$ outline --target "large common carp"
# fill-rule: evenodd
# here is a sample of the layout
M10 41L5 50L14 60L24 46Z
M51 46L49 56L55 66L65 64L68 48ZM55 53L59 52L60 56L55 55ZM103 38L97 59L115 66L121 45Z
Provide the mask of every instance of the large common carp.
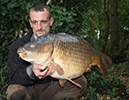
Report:
M66 34L67 33L60 33L56 34L50 34L44 35L40 37L36 40L28 43L18 49L18 51L17 51L21 58L33 64L37 64L46 65L48 64L53 66L53 69L56 71L50 76L59 79L59 82L62 87L65 83L64 80L68 80L80 87L82 87L78 84L71 80L80 76L85 72L86 72L91 69L89 68L92 66L97 65L100 69L104 78L106 78L107 72L107 68L111 63L111 61L109 57L101 53L95 51L90 45L90 44L83 39L79 37Z

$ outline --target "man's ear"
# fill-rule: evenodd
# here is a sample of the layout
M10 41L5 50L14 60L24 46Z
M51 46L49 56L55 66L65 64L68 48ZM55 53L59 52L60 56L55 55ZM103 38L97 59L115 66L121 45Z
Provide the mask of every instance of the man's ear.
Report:
M50 26L52 26L54 21L54 18L52 16L50 19Z

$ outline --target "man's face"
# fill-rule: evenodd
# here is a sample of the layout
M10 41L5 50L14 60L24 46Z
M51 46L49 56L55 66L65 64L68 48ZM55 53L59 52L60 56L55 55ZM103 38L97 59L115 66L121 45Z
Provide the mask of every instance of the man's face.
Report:
M37 36L39 36L47 34L50 32L50 26L52 26L54 20L51 16L51 18L49 18L49 13L45 8L44 11L39 11L37 12L33 10L30 11L30 17L29 21L31 26L33 30L35 39L37 39Z

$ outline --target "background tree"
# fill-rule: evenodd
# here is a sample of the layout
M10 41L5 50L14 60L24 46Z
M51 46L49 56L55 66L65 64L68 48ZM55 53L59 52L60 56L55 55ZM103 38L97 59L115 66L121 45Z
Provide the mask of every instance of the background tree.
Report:
M110 13L110 24L111 28L110 26L111 40L111 54L114 55L114 54L118 49L119 51L119 47L120 35L119 29L118 18L118 0L110 0L110 6L111 4Z

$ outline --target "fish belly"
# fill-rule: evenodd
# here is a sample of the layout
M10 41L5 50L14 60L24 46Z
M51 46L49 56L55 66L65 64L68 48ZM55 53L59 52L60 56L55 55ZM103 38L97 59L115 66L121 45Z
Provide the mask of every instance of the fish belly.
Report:
M56 71L50 76L57 79L65 79L67 78L63 75L59 75Z

